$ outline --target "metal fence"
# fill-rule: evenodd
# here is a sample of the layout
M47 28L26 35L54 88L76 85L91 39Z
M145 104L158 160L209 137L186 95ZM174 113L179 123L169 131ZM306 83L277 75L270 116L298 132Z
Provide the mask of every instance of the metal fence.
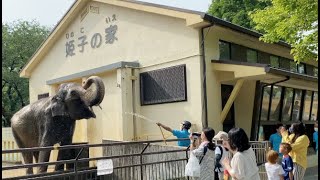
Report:
M188 148L175 147L169 146L163 146L156 143L163 143L163 140L155 140L151 141L127 142L105 142L101 144L93 144L71 145L55 147L28 148L9 150L3 150L2 155L13 153L46 150L57 150L74 149L78 150L78 153L74 159L60 161L41 163L15 165L13 166L2 166L2 171L3 179L65 179L104 180L113 180L134 179L138 180L161 179L169 179L173 180L188 179L188 178L184 176L184 169L188 159ZM30 167L38 167L42 165L56 165L58 164L68 164L73 169L57 172L49 172L41 174L25 175L25 168ZM103 159L111 159L113 163L113 173L108 175L97 176L97 167L81 166L79 165L91 161L105 160ZM253 148L256 154L258 164L265 162L265 155L268 148L268 142L251 142ZM103 156L90 158L86 157L81 158L81 155L86 149L97 148L103 148ZM177 139L168 139L167 142L177 141ZM261 171L263 180L265 174Z

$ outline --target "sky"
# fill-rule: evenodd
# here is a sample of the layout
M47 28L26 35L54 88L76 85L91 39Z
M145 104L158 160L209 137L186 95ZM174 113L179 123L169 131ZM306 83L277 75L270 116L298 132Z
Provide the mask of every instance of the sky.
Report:
M55 26L67 11L72 4L73 4L74 0L2 0L2 23L8 23L16 21L20 19L30 21L34 20L38 21L42 25L51 27ZM139 0L142 1L159 4L176 7L193 10L199 11L206 12L212 0Z

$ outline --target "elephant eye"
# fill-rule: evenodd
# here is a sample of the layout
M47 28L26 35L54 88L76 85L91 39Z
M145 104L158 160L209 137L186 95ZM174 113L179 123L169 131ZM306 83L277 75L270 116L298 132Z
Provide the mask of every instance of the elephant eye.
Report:
M77 94L78 93L74 90L71 90L70 94L73 96L76 96Z

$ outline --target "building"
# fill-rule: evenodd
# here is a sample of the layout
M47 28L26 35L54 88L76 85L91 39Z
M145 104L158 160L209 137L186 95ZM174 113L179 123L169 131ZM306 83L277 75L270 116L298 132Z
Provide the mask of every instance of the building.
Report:
M106 87L106 95L101 105L102 109L96 108L96 119L78 121L74 138L74 142L101 143L102 139L126 141L162 138L161 132L154 122L161 122L171 127L179 127L180 121L187 120L192 122L194 131L199 131L206 126L213 127L216 131L229 129L234 126L243 128L254 141L257 137L259 126L264 127L266 139L278 121L289 125L295 118L306 123L308 129L314 121L318 119L318 67L316 61L307 61L296 66L290 53L290 46L284 42L269 44L259 41L260 34L245 28L227 22L204 13L143 2L126 0L77 0L57 25L47 39L24 67L19 76L30 79L30 102L55 93L59 84L66 82L81 82L83 78L95 75L102 77ZM92 150L91 157L102 152L99 150Z

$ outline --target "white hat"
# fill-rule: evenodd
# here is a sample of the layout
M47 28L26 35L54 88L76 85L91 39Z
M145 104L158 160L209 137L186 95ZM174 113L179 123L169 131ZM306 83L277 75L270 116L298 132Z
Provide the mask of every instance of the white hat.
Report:
M220 140L224 139L228 139L228 134L227 133L223 131L219 131L218 134L215 135L213 139Z

